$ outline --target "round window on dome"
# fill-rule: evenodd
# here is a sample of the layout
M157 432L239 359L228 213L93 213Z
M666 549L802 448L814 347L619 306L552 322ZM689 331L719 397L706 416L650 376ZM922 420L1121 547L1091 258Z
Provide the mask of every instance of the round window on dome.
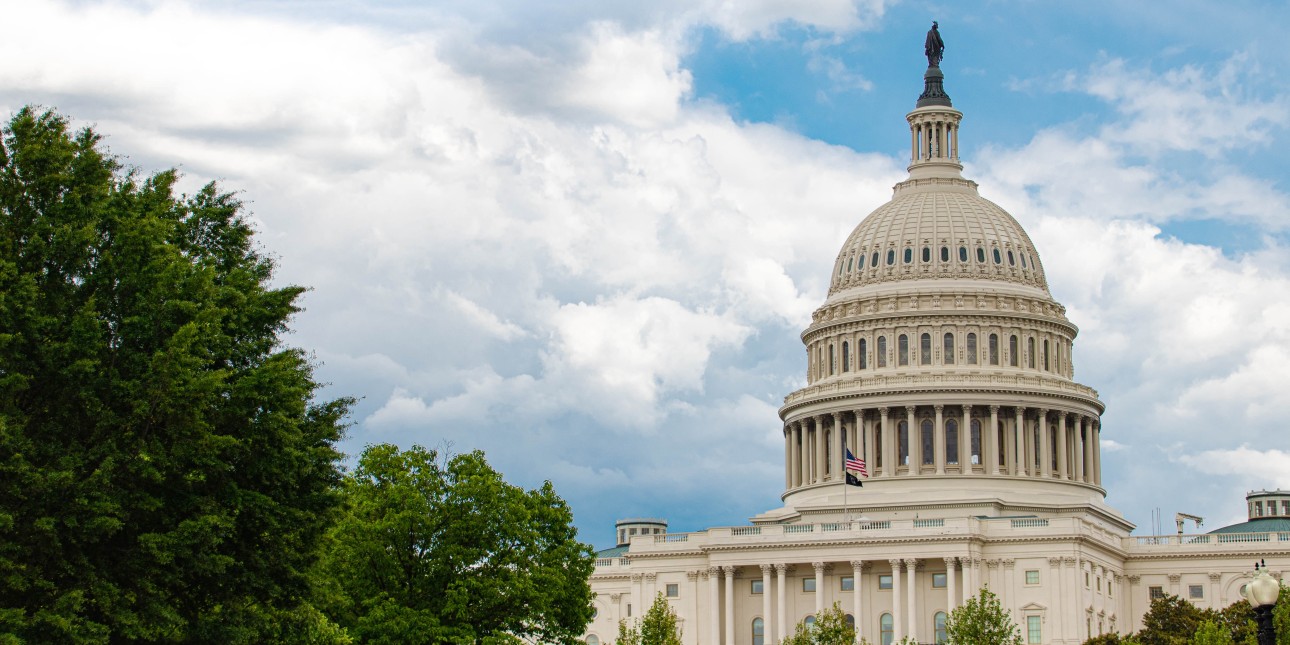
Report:
M871 263L871 267L876 267L879 262L879 254L876 250L872 255Z
M993 255L994 263L998 265L1002 263L1002 261L1000 252L996 247L993 251Z
M931 259L931 253L929 247L923 247L922 252L922 263L930 263Z
M894 249L890 249L887 254L887 259L886 261L887 265L893 265L895 262L895 253Z
M978 247L977 252L977 259L978 263L986 263L986 256L983 247Z
M1007 254L1008 262L1010 266L1015 266L1015 257L1013 251L1009 250L1008 249Z
M968 254L968 250L965 246L961 246L959 250L959 261L964 263L968 262L969 255Z
M950 256L950 252L948 247L943 246L941 250L941 262L946 263L944 262L949 262Z
M912 263L913 257L912 248L907 247L904 251L903 258L904 263L907 264Z

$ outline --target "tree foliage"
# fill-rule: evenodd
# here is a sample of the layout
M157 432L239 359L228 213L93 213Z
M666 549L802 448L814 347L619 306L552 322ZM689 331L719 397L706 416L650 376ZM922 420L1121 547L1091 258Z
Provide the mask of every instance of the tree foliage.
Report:
M314 402L317 385L304 353L279 346L301 287L270 288L273 263L256 250L239 201L209 184L191 197L175 195L176 173L168 170L145 178L123 168L102 149L99 135L88 129L72 132L63 116L25 107L4 126L0 146L0 608L0 631L30 642L185 641L251 642L261 640L266 628L298 614L307 570L337 502L337 441L349 401Z
M831 607L820 611L813 624L808 625L805 621L799 622L796 627L794 634L784 641L784 645L852 645L855 641L855 628L847 623L846 615L837 602Z
M629 626L625 619L619 621L616 645L682 645L682 635L677 616L666 599L662 594L658 594L650 608L640 620Z
M1008 614L1003 609L997 597L989 589L983 588L979 593L954 610L947 619L946 628L948 642L954 645L1021 645L1022 637L1019 629Z
M320 572L320 602L359 639L371 643L488 642L517 636L547 642L573 642L584 630L592 615L589 578L595 562L590 547L577 541L570 510L548 482L531 492L505 482L478 451L441 460L436 452L416 446L404 451L386 444L367 447L346 484L347 510L332 532Z

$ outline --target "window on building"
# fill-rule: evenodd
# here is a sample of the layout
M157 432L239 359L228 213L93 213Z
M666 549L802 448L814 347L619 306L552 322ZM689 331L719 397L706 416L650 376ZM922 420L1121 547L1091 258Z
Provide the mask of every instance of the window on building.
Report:
M1149 599L1154 600L1160 599L1164 597L1163 587L1159 586L1149 586Z
M946 460L949 464L959 464L959 425L957 419L949 419L945 421L946 436L945 440L946 444L945 448Z
M1042 638L1041 617L1036 615L1026 616L1027 620L1027 640L1028 644L1036 645L1042 643Z
M968 333L966 339L966 353L965 358L967 364L974 365L978 363L977 346L977 335L974 333Z
M751 594L764 594L763 580L751 580Z
M881 590L888 590L892 589L893 580L893 576L889 574L881 574L878 578L878 588Z
M939 645L947 642L947 632L946 628L947 616L946 612L936 612L934 616L935 643Z
M846 372L850 371L850 360L849 343L845 341L841 344L842 354L842 371Z
M909 340L907 335L901 334L898 338L898 365L903 366L909 365Z
M1204 599L1204 592L1203 585L1189 585L1189 597L1192 599Z
M1036 585L1040 583L1040 574L1038 570L1025 570L1025 584L1030 585Z
M812 593L816 591L816 582L815 578L811 577L807 577L802 579L802 588L803 592L812 592Z
M765 633L764 622L762 618L755 618L752 622L753 645L765 645Z
M943 363L949 365L955 363L955 346L954 335L951 333L945 333L943 339Z
M1009 341L1009 363L1011 367L1019 367L1018 344L1018 337L1015 335L1011 335Z
M860 339L858 343L858 354L857 358L860 370L867 369L867 339Z
M947 573L932 573L932 588L946 588L947 584Z
M924 419L921 424L920 432L921 446L921 461L922 465L930 465L934 464L934 439L933 424L930 419Z
M881 645L892 645L894 638L894 622L891 614L887 613L883 613L880 617L880 639Z
M877 367L885 367L887 364L887 341L885 336L879 336L877 342L876 363Z
M665 588L667 597L672 598L679 597L679 584L673 583L668 583Z
M850 591L854 590L854 578L851 576L842 576L840 579L840 590L845 591Z

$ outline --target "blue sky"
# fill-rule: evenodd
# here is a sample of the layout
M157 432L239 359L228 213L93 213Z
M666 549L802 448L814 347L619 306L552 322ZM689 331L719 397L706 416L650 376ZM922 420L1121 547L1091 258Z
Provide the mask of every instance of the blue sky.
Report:
M1247 489L1290 487L1290 446L1279 421L1290 400L1290 263L1287 256L1289 111L1282 32L1290 13L1282 3L886 2L882 0L590 2L78 2L3 2L4 14L23 26L0 43L0 110L43 104L100 129L112 151L146 171L179 166L189 191L212 179L246 199L266 250L280 260L279 281L311 286L289 342L313 351L330 394L359 396L346 451L377 441L480 450L513 481L531 486L549 478L572 505L584 539L606 547L619 516L664 516L680 531L738 523L778 504L783 478L777 407L806 375L799 333L825 295L828 270L844 238L904 175L908 136L904 118L921 88L923 33L937 19L946 41L946 89L962 112L966 174L1028 229L1042 255L1053 293L1081 329L1074 356L1077 380L1098 389L1105 402L1105 480L1110 502L1146 533L1153 508L1203 515L1210 529L1242 518Z

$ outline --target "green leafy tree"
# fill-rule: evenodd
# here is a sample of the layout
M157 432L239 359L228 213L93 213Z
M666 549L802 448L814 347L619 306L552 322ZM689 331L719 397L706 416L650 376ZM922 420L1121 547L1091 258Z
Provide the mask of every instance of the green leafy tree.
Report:
M311 365L302 351L282 348L280 340L303 288L270 286L274 264L257 250L240 202L211 183L192 196L176 195L177 173L168 170L145 178L117 164L91 129L72 132L65 116L24 107L0 131L0 608L0 632L28 642L90 643L116 641L255 642L299 617L309 569L338 501L337 442L350 401L318 402Z
M836 602L832 607L823 610L816 616L813 624L808 624L804 621L798 623L792 636L784 640L784 645L850 645L855 643L855 629L847 623L846 615Z
M506 483L478 451L441 460L435 451L415 446L403 452L390 444L368 446L345 485L347 509L330 535L324 560L319 569L319 602L358 639L368 643L493 642L519 637L546 642L572 642L582 634L593 613L588 580L595 563L590 547L577 541L571 511L549 483L530 491Z
M626 620L620 620L616 645L682 645L682 635L677 616L664 596L659 593L645 615L633 625L629 626Z
M1022 637L1019 629L1008 614L1003 609L997 597L989 589L983 588L979 593L954 610L947 619L946 628L948 642L954 645L1021 645Z

